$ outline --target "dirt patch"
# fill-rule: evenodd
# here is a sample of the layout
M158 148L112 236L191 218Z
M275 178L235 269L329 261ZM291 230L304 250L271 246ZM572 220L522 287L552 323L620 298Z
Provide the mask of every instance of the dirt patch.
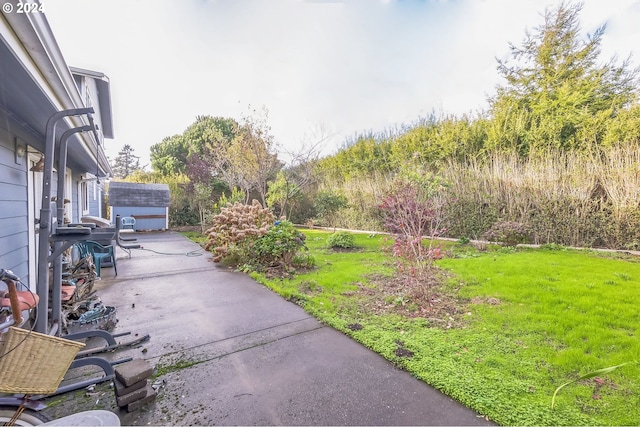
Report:
M358 323L348 324L347 328L353 331L358 331L363 329L363 326L360 324Z
M497 298L493 297L486 298L478 297L473 297L470 302L473 304L478 305L482 304L495 305L500 305L502 301Z
M262 267L262 271L265 275L265 277L272 279L290 279L294 277L298 274L303 274L314 270L313 266L312 268L303 267L287 267L283 265L277 265L273 266ZM316 294L322 292L322 287L318 285L317 289L314 288L311 293L300 290L301 292L309 294ZM312 291L309 287L307 290Z
M428 292L416 292L407 285L407 278L401 274L390 276L376 274L367 276L368 284L358 283L358 290L343 293L343 295L361 299L360 305L364 311L375 314L384 314L393 313L409 318L426 318L433 326L447 328L459 326L466 311L465 308L466 302L458 297L456 289L452 289L444 285L447 275L446 271L436 270L429 280L428 286L423 284L422 290L428 289Z
M405 348L405 344L403 341L397 340L396 339L395 343L397 347L395 351L394 352L396 356L405 358L409 358L414 356L414 352Z
M409 358L413 356L414 354L413 352L405 348L397 348L394 353L395 353L396 356L400 357Z
M360 252L364 250L362 247L340 248L342 247L332 247L334 248L330 248L326 249L330 252L343 253L349 253Z
M312 296L320 294L323 290L322 286L318 284L315 280L309 280L301 282L298 287L298 291L306 295Z

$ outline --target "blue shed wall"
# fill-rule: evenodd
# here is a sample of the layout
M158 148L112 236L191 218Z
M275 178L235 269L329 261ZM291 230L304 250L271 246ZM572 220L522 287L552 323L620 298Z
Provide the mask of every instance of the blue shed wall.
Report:
M111 213L112 222L115 221L116 216L120 214L120 217L133 217L136 219L135 230L163 230L168 228L167 221L168 209L164 207L123 207L113 206ZM163 218L143 218L150 215L161 216Z

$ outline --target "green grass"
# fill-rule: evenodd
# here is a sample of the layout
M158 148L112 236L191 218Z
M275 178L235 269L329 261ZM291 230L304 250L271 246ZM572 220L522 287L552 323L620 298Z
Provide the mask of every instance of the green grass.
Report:
M556 387L590 371L640 359L640 318L637 301L640 296L640 264L632 260L603 258L593 253L576 251L519 250L513 253L485 253L478 257L443 259L439 265L456 273L456 280L463 283L460 294L468 299L494 297L502 302L498 305L479 304L470 306L471 316L466 329L453 331L457 339L464 340L474 337L474 343L467 348L482 360L473 366L474 376L494 378L482 386L489 393L494 393L490 386L495 385L501 405L514 405L513 412L493 416L502 424L590 424L637 425L640 421L640 371L637 364L627 366L606 376L604 385L598 387L595 381L585 381L562 390L557 399L555 411L550 410L550 400ZM470 406L478 404L472 399Z
M552 395L558 386L598 369L640 360L640 262L630 257L601 255L592 252L568 250L498 249L479 253L467 245L447 244L454 256L437 261L439 266L454 273L444 287L457 293L465 311L453 329L443 329L422 318L408 319L397 314L371 315L361 306L369 301L352 295L359 286L369 286L367 279L371 274L392 275L391 257L379 249L386 242L383 236L356 235L357 252L335 252L325 248L327 232L304 230L311 253L316 257L317 268L289 279L268 279L258 274L251 275L285 297L297 302L318 318L350 336L430 384L496 422L505 425L640 425L640 364L631 363L598 378L578 381L562 389L556 398L554 410L550 408ZM396 356L398 339L415 355L409 358ZM354 323L362 325L362 330L351 331L347 326ZM486 303L490 297L495 304Z
M188 232L181 232L179 233L183 235L189 239L201 245L207 242L208 238L204 235L198 232L190 231L186 231Z
M297 275L292 279L268 279L257 273L252 273L252 277L287 298L302 302L305 308L310 312L317 315L321 318L333 317L339 309L343 309L349 304L350 298L343 294L358 290L358 284L366 285L367 281L364 276L373 273L391 275L393 270L385 263L387 256L380 251L384 238L378 235L372 236L361 234L355 236L356 248L352 251L335 251L326 247L326 239L330 233L318 231L302 230L307 237L306 244L316 261L316 268L309 272ZM312 297L309 296L309 288L313 288ZM341 318L335 317L334 321L339 322Z

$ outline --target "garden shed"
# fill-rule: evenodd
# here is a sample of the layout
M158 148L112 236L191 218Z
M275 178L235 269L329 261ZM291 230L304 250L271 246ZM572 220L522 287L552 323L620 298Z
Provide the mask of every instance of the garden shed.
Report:
M112 182L109 184L108 199L108 204L110 207L110 217L113 222L118 215L122 218L127 217L131 217L135 218L134 230L138 231L147 230L163 230L168 229L169 219L170 191L167 184L151 184L120 182Z

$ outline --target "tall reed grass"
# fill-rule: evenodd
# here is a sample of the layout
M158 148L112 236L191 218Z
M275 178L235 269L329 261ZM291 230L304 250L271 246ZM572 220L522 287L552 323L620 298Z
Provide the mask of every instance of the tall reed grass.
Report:
M640 249L640 145L625 145L605 148L589 152L551 150L524 158L513 152L493 152L482 159L452 160L444 163L434 171L447 182L446 224L448 237L480 238L496 221L513 221L525 224L533 230L532 243L554 243L573 246L602 247L621 249ZM344 192L350 203L350 208L343 212L341 226L372 229L381 229L375 208L393 181L393 175L376 173L369 176L362 176L342 182L331 182L326 185Z
M576 246L605 246L613 248L635 248L640 240L639 210L640 180L640 146L625 146L608 148L593 152L566 152L554 150L524 158L514 153L494 153L484 161L472 160L463 163L451 161L439 172L450 185L450 192L453 198L448 207L449 229L451 233L469 237L480 237L489 224L498 220L520 222L532 227L534 243L554 243Z
M388 174L376 171L370 174L364 175L352 176L345 180L327 179L326 177L319 189L330 189L338 191L344 194L347 198L349 204L347 208L343 209L339 212L337 226L347 228L372 231L383 231L380 213L377 206L380 204L384 196L392 186L392 176Z

